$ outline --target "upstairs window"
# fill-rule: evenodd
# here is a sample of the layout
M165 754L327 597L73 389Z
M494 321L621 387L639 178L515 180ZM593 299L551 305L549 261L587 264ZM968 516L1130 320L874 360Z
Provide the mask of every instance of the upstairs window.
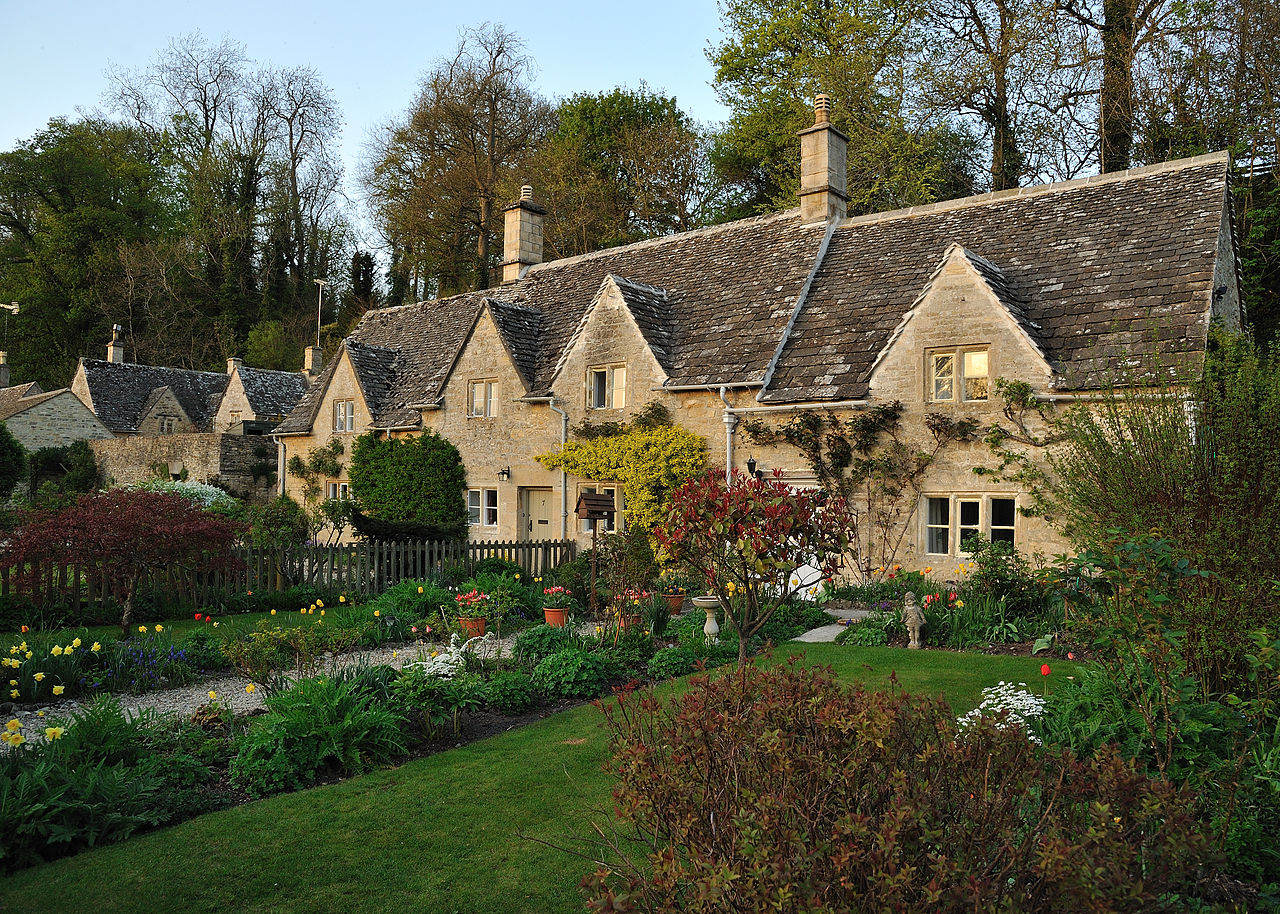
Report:
M350 499L349 483L345 482L340 482L332 481L328 483L328 498L331 500L337 500L344 501Z
M497 383L493 380L470 381L468 387L468 407L467 416L472 417L496 417L496 399Z
M952 351L934 351L928 355L928 386L930 399L934 401L985 401L989 399L990 389L990 379L988 350L984 348Z
M333 431L338 432L351 432L355 431L354 414L354 400L336 400L333 404Z
M159 434L164 435L173 435L177 433L177 418L172 416L159 416Z
M626 367L620 366L606 366L591 368L588 372L588 407L594 409L618 409L626 406Z

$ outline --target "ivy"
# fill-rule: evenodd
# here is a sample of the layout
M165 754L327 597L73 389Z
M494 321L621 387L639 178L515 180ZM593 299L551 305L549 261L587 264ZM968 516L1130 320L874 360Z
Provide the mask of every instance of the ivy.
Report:
M703 438L673 423L661 404L653 404L629 423L588 424L573 429L576 440L567 442L562 449L538 456L537 460L549 469L560 469L579 478L619 482L624 494L624 513L627 523L652 530L663 517L672 492L706 468L707 446Z
M925 417L925 425L932 440L918 444L902 440L903 403L895 401L856 411L844 418L831 411L803 410L776 427L760 420L749 420L743 424L744 433L752 443L766 446L784 444L796 450L807 462L823 490L860 507L855 519L856 532L851 542L853 570L867 580L892 564L902 545L918 503L923 475L941 449L953 443L976 441L982 426L973 418L954 419L936 412Z

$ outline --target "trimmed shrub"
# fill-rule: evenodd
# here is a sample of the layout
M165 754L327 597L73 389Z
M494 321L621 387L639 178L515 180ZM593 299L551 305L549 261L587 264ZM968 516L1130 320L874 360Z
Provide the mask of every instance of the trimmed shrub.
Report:
M607 687L609 678L609 665L602 656L571 647L540 661L533 674L533 684L541 692L551 698L572 699L595 698L604 692Z
M656 652L649 662L648 671L650 678L661 681L674 678L688 674L694 670L698 658L688 648L677 646L662 649Z
M455 537L465 537L467 526L467 508L465 500L466 474L457 447L431 429L414 438L380 438L371 433L356 438L349 469L349 475L353 497L360 510L378 520L435 526Z

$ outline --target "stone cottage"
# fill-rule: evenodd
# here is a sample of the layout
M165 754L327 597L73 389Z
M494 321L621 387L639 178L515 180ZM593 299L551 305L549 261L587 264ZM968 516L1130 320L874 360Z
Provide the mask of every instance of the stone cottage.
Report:
M0 352L0 420L29 453L47 447L64 447L80 440L103 439L111 438L112 434L82 402L67 388L46 392L35 382L11 386L6 352Z
M278 430L283 461L339 439L347 455L358 434L408 435L433 428L458 446L466 467L473 538L590 537L571 512L581 492L616 489L611 480L573 479L541 467L533 458L562 444L570 424L626 419L653 401L665 405L675 422L707 438L712 465L743 467L749 458L801 485L813 483L812 469L791 449L751 444L742 420L780 421L812 408L844 415L900 400L905 432L922 434L930 413L989 424L1002 416L995 379L1023 380L1045 402L1086 398L1113 379L1183 371L1201 361L1211 321L1238 328L1242 319L1232 238L1228 158L1225 152L1118 173L846 219L844 136L828 122L828 101L819 97L814 126L802 133L802 185L798 209L546 263L541 248L542 210L527 189L506 211L503 285L489 290L368 313ZM1063 545L1043 521L1023 515L1027 494L971 472L992 462L987 446L977 441L941 451L903 517L903 565L924 566L956 559L966 534L1010 540L1023 550L1060 551ZM330 495L346 495L345 475L327 481ZM299 480L281 478L288 492L300 491Z
M313 374L246 368L240 359L228 359L226 374L137 364L126 361L119 326L115 327L105 360L80 359L70 389L114 437L92 445L105 477L119 484L130 484L160 475L219 484L240 495L270 495L277 464L276 444L264 435L287 415L306 391ZM309 364L318 365L317 352L308 352Z

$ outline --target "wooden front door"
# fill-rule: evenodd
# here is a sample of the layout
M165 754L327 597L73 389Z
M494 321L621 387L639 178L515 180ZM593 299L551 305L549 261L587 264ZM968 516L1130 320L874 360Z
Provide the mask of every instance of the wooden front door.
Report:
M523 540L546 540L558 538L558 528L553 524L554 512L554 490L549 488L526 488L521 490L521 512L519 538Z

